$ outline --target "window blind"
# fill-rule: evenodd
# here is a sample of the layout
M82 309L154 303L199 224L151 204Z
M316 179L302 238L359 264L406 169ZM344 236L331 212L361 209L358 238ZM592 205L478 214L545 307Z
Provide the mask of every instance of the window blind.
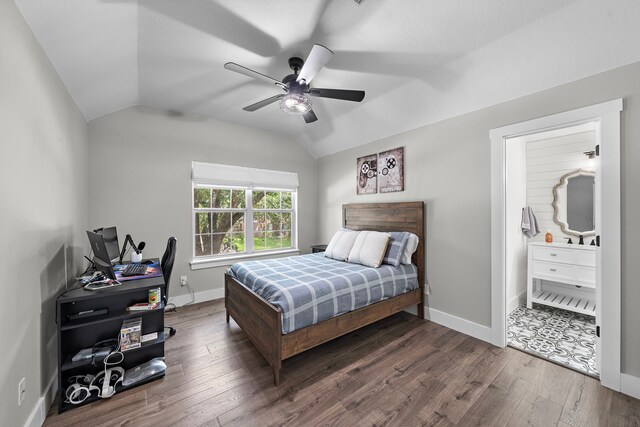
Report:
M209 163L199 162L192 162L192 179L195 183L206 184L231 186L252 187L259 187L294 190L299 187L298 173L245 167L239 166Z

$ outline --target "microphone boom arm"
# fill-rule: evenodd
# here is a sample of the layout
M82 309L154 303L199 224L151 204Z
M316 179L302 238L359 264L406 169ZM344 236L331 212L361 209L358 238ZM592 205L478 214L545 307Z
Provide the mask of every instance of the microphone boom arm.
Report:
M121 264L127 248L127 244L130 244L134 251L138 254L141 252L135 244L130 234L127 234L120 255L120 262Z

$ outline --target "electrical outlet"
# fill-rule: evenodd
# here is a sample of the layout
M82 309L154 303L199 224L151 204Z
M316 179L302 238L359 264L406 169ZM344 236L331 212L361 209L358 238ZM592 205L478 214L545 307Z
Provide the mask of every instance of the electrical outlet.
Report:
M26 379L23 377L19 383L19 388L18 405L20 406L24 401L26 397Z
M180 276L180 282L181 286L185 286L187 283L187 276Z

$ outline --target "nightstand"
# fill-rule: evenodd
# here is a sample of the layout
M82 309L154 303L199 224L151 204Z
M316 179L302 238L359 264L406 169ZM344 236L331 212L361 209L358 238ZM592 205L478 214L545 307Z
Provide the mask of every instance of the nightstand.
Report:
M323 245L311 245L312 253L316 253L325 252L327 245L321 244Z

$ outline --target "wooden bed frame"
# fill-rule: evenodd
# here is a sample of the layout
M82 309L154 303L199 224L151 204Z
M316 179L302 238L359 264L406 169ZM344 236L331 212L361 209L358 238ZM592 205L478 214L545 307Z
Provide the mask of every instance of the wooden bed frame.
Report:
M424 206L423 202L406 202L402 203L368 203L343 205L343 227L356 230L406 231L416 234L419 238L419 245L411 260L418 268L419 288L386 300L381 301L286 334L282 334L282 314L280 308L273 305L241 284L229 274L225 274L225 296L226 322L232 317L248 336L255 346L272 366L275 386L279 385L279 377L282 361L297 354L403 310L408 307L417 304L418 317L424 320Z

